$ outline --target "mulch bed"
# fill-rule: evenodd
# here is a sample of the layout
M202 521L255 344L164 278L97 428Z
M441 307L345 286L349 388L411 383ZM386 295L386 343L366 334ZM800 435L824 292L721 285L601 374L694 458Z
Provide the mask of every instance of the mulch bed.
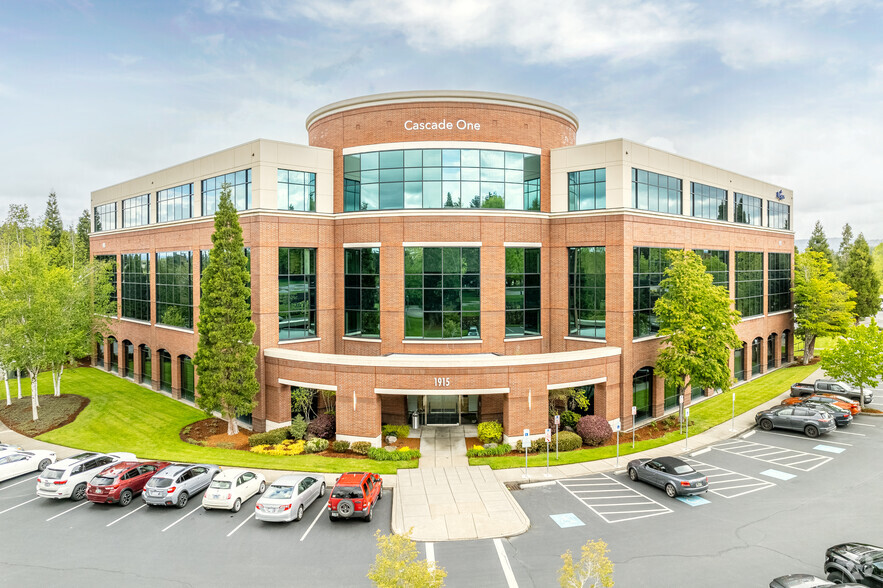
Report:
M248 450L249 446L248 438L253 432L240 427L238 434L231 436L227 434L228 422L219 418L213 417L196 422L184 427L179 435L182 440L192 444L229 449Z
M19 400L14 398L10 406L3 405L0 409L0 420L9 428L28 437L35 437L73 422L79 414L89 403L90 399L82 396L70 394L63 394L57 397L49 395L39 395L38 421L32 420L31 396L27 396Z

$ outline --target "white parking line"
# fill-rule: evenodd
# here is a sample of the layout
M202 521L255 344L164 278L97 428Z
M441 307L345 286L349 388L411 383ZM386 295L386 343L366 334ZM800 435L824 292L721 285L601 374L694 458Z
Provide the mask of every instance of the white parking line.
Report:
M326 507L327 503L323 504L314 520L308 528L304 533L300 539L302 543L315 525L320 517L326 512Z
M201 508L201 504L195 508L172 523L160 531L164 532L166 531L180 522Z
M775 486L774 483L751 476L691 459L684 460L705 475L710 479L708 491L724 498L733 498ZM736 492L733 490L741 490Z
M801 435L783 435L784 438L794 440L798 440L806 442L818 443L820 438L811 438ZM853 445L849 443L829 441L826 435L824 438L826 443L846 446L851 448Z
M36 479L39 475L38 473L38 475L27 478L18 482L13 483L3 487L4 488L0 488L0 492L11 487Z
M17 505L6 509L2 511L0 511L0 515L25 505L36 500L39 500L40 497L37 497Z
M597 474L588 478L579 478L571 480L557 480L559 484L573 496L579 500L590 510L610 524L631 520L666 514L674 512L669 508L605 474ZM584 488L593 486L598 489L592 490L575 489L571 488ZM635 507L642 506L646 508L628 508L623 509L619 507Z
M838 434L850 435L857 436L867 436L866 434L851 432L844 431L838 430L839 431L834 431Z
M225 536L228 537L228 538L233 535L236 531L244 525L252 518L256 515L253 513L243 521L232 530L232 531Z
M429 565L430 569L434 569L436 561L434 551L434 543L430 542L426 542L425 547L426 559Z
M516 580L507 555L506 554L501 539L495 538L493 540L496 550L499 559L506 579L508 588L519 588Z
M731 441L712 446L716 450L759 461L806 472L810 471L832 460L832 457L794 450L752 442L738 441ZM765 458L764 456L777 455L781 453L785 455L773 458ZM758 455L757 451L767 451Z
M46 519L46 523L65 514L72 511L87 505L91 504L90 501L86 501L80 504L58 514Z
M142 504L142 505L138 507L130 512L107 524L106 527L109 527L113 525L138 511L147 506L147 504Z
M870 427L875 427L878 425L874 425L867 423L861 423L854 421L853 421L852 425Z

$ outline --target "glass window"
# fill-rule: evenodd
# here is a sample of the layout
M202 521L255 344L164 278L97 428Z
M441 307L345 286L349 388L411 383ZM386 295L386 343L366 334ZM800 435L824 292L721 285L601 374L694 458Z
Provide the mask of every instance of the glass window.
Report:
M734 378L738 381L744 381L745 379L744 357L745 351L745 346L743 343L743 346L734 350Z
M723 287L729 290L729 251L723 250L694 250L701 257L707 269L707 272L712 275L714 285Z
M568 173L568 182L569 206L568 210L573 211L602 209L606 208L606 169L587 170Z
M781 360L780 358L781 365L785 365L786 363L790 362L790 358L788 354L788 343L790 331L788 330L784 330L781 336Z
M117 341L114 337L108 337L109 347L109 364L112 372L118 373L119 345Z
M633 207L637 209L676 214L682 214L682 180L677 178L633 168L632 177Z
M767 216L767 227L778 229L790 230L790 206L786 204L774 201L768 201Z
M735 307L741 314L743 318L761 315L763 314L763 252L736 252L735 285Z
M606 317L605 312L606 290L606 252L604 247L577 247L568 249L568 291L569 335L604 339L606 334Z
M762 360L761 356L762 338L758 337L753 340L752 345L751 366L752 364L752 375L760 374Z
M279 270L278 279L279 301L279 326L280 340L316 337L316 248L279 248Z
M540 335L541 280L540 259L541 248L506 248L505 275L505 337L535 336Z
M192 402L195 401L194 369L191 357L183 355L179 357L179 362L181 389L182 398L183 398Z
M177 252L157 252L156 257L156 273L157 323L176 327L193 328L192 267L192 254L189 250Z
M502 208L514 210L540 210L540 155L490 150L460 149L425 149L421 150L398 150L344 155L344 211L415 208Z
M116 305L118 293L117 286L117 258L115 254L113 255L96 255L95 258L98 262L110 264L109 269L110 276L109 274L112 290L110 296L110 300ZM115 311L113 315L117 315Z
M143 344L139 346L139 351L141 355L141 364L142 368L141 383L151 383L152 379L152 364L151 351L149 347Z
M739 223L748 224L758 226L762 226L762 200L759 198L738 193L734 193L734 222Z
M123 200L123 228L132 227L145 225L149 224L149 194L143 195Z
M121 317L145 321L150 321L151 315L150 277L150 265L148 252L138 254L121 254Z
M380 337L379 284L379 248L344 249L345 265L345 336L376 338Z
M213 215L216 211L224 185L229 187L231 200L238 211L251 209L251 197L252 187L251 168L210 178L202 181L202 216Z
M650 418L651 414L651 403L653 384L653 369L650 367L645 367L638 370L633 377L633 404L636 408L635 422Z
M94 228L95 232L114 230L117 228L116 210L116 202L106 204L95 207L94 212Z
M666 380L664 384L664 409L667 410L678 405L678 393L677 386L673 383Z
M691 182L691 194L692 216L699 218L726 221L728 217L727 200L727 191L722 189L698 183Z
M278 195L277 208L281 210L300 211L315 211L316 173L279 169L277 173L277 191Z
M791 253L778 253L768 252L768 313L776 312L786 310L791 308Z
M776 334L770 334L767 340L767 366L768 370L775 368L775 362L776 340Z
M191 218L193 184L191 183L171 188L165 189L157 192L157 222L164 222Z
M406 247L404 251L405 285L405 337L431 339L478 339L480 335L480 248L461 248L457 247L435 248Z
M633 334L635 338L654 335L658 332L658 322L653 310L656 301L661 294L659 285L664 277L664 272L669 264L667 253L671 249L661 248L634 247L633 252Z
M158 352L160 364L160 389L168 392L172 392L172 362L171 355L165 350L163 349Z

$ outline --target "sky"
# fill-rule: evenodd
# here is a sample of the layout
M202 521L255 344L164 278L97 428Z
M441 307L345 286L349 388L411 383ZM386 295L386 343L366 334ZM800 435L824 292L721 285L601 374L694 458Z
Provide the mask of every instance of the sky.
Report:
M91 191L258 138L306 144L305 117L329 102L374 93L411 90L456 89L510 93L550 101L573 111L580 120L578 144L623 137L795 190L795 237L805 239L819 219L830 237L838 237L845 222L870 239L883 238L883 209L880 192L883 151L883 0L632 1L423 0L192 0L137 2L33 0L0 4L0 219L12 203L27 203L34 215L43 214L48 193L55 190L65 223L72 223L88 206Z

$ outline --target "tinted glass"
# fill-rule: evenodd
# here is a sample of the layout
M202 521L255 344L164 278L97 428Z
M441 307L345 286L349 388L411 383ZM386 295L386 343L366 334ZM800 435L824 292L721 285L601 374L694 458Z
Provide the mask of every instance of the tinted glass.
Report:
M42 479L57 480L62 478L64 474L64 470L59 470L48 468L40 474L40 478Z
M94 486L105 486L114 484L115 479L111 477L96 476L89 482Z
M213 480L210 485L211 488L220 489L231 489L231 481Z
M359 499L363 498L362 488L356 486L337 486L333 489L332 498L349 499Z
M273 499L289 499L292 497L294 488L291 486L279 486L271 485L267 490L263 496L264 498Z

